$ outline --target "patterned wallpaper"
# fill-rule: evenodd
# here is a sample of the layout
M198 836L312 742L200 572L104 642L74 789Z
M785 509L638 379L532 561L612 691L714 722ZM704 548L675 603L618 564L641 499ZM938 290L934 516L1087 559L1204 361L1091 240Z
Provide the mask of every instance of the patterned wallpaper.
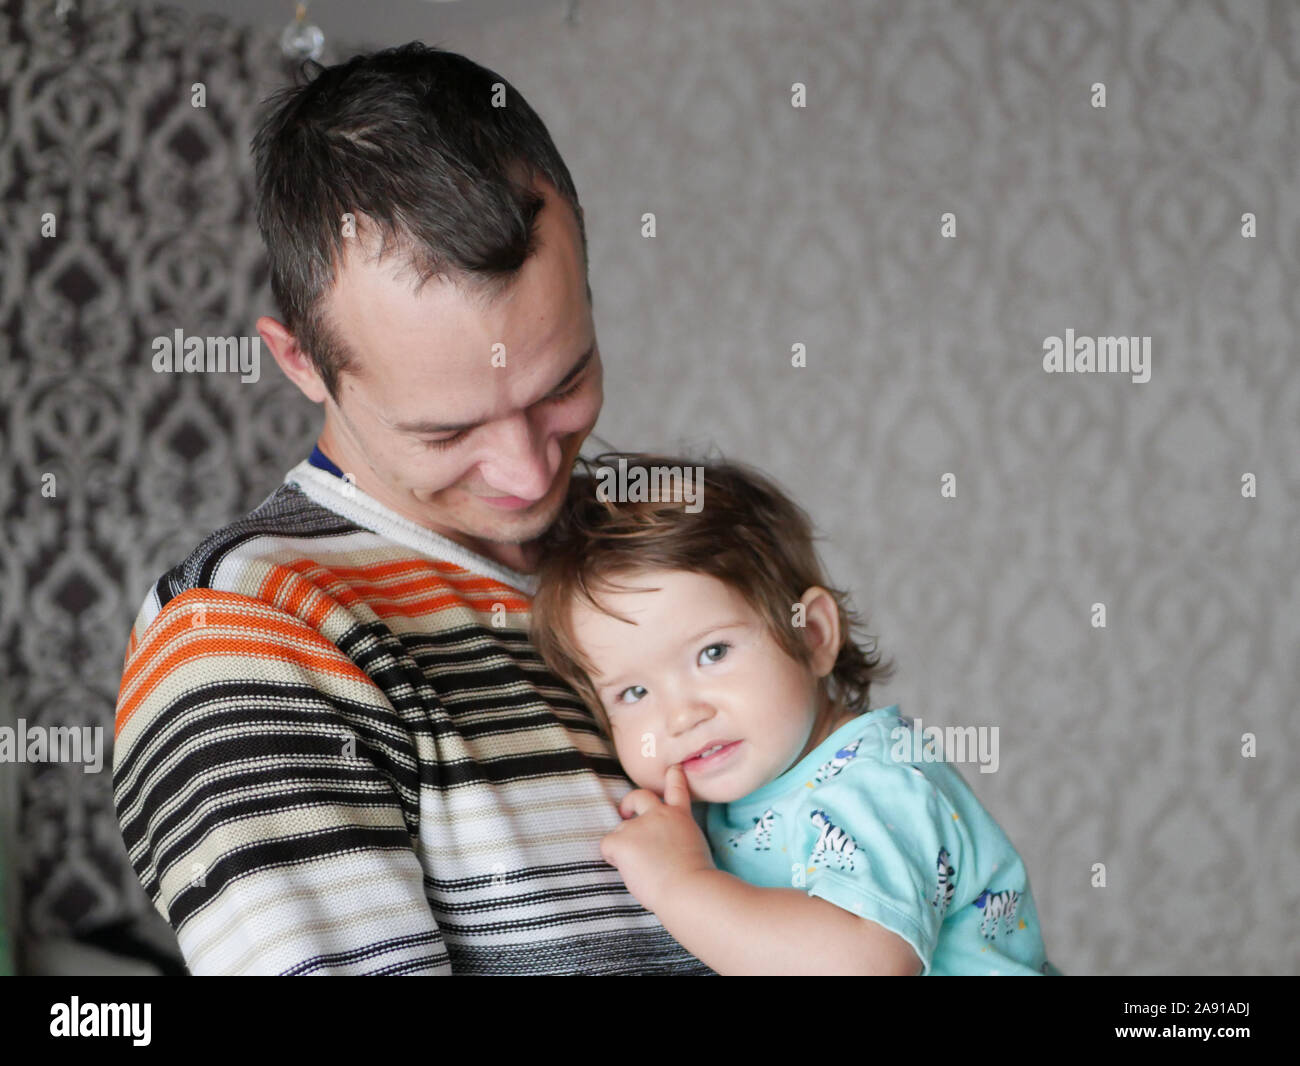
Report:
M619 449L716 448L770 471L818 521L825 559L901 669L874 697L930 724L999 727L999 769L962 772L1027 860L1050 957L1068 974L1295 972L1300 953L1300 794L1295 784L1300 663L1300 6L1290 2L957 2L585 0L576 26L547 13L444 34L425 36L506 74L546 119L584 200L607 393L598 433ZM0 225L5 238L0 295L0 515L0 667L9 717L43 725L110 727L128 627L150 582L213 528L259 503L314 440L318 415L265 357L260 380L152 372L150 340L158 335L253 335L256 316L273 311L250 198L254 104L284 78L270 36L175 12L80 3L94 30L60 24L51 4L6 1L0 21ZM116 835L107 751L99 774L64 764L0 766L18 777L23 920L31 937L90 932L126 918L157 925ZM1045 339L1149 337L1148 373L1046 373ZM394 41L330 43L333 58ZM191 107L193 82L206 84L206 108Z

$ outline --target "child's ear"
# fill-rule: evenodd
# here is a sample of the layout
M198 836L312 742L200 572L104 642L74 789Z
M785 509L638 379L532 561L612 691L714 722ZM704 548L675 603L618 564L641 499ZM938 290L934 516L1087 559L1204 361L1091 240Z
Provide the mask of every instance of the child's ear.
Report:
M811 668L818 678L829 674L833 668L843 643L844 635L841 630L839 605L834 596L826 589L820 586L813 586L806 590L801 598L804 608L805 619L804 638L809 648Z

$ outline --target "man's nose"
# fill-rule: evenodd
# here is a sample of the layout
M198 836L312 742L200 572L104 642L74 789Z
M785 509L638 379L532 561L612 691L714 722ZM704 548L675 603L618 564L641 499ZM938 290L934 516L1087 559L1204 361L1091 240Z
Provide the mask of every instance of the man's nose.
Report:
M496 432L489 444L493 457L481 467L485 478L496 493L533 500L544 496L554 482L560 450L559 440L548 438L539 425L535 425L524 411L494 427Z

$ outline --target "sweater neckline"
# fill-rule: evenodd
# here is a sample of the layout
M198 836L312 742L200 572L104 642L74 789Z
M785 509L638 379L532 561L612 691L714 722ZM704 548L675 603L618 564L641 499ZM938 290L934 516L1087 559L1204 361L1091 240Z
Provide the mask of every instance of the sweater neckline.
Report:
M306 458L285 474L284 482L296 485L313 501L367 529L380 534L428 558L453 563L472 573L493 578L530 596L535 593L537 581L535 575L522 573L479 554L399 514L352 484Z

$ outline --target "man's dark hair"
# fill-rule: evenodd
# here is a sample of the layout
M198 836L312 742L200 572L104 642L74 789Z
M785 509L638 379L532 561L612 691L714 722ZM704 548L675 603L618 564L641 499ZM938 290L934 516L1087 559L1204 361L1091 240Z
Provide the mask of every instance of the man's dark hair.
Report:
M357 237L377 237L380 258L392 242L417 277L416 290L434 276L464 285L487 302L500 295L535 249L535 220L545 201L534 188L537 177L545 178L574 212L582 241L584 276L588 267L584 219L572 179L545 126L520 93L501 76L460 55L416 42L322 68L305 84L288 86L272 94L252 143L256 170L257 222L269 254L272 291L286 326L311 360L335 403L341 374L356 367L356 354L347 351L326 319L320 302L332 285L345 247L344 214L355 217Z

